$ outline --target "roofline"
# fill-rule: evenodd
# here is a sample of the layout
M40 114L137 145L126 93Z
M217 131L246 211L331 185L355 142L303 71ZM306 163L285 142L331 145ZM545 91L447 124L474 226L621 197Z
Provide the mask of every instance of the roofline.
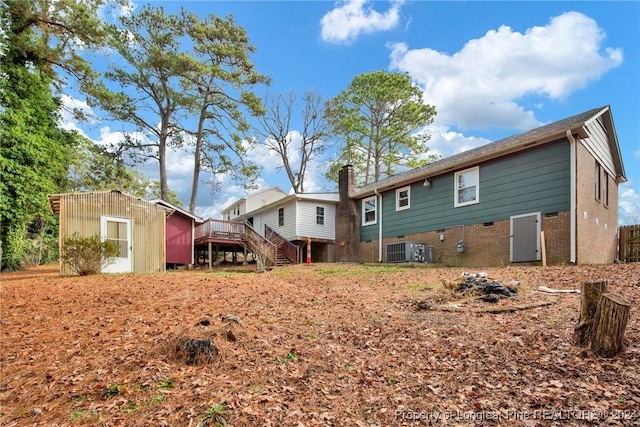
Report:
M568 130L573 135L583 138L589 137L585 129L585 125L603 114L607 113L613 125L609 106L598 108L573 116L575 118L590 113L585 120L579 120L561 128L553 127L556 122L496 141L475 148L402 173L355 189L349 196L356 199L374 195L376 191L386 191L406 185L424 179L474 166L489 160L522 151L532 147L555 141L566 137ZM616 166L622 166L619 149L616 138L615 147L611 147L613 151L618 150L614 155ZM550 127L548 131L541 133L535 132L546 127ZM622 175L617 179L626 179L622 168Z
M171 203L161 199L154 199L148 201L155 204L165 205L164 207L180 213L191 218L197 222L204 222L204 219L201 218Z
M339 204L339 200L329 200L321 198L315 197L310 197L308 198L304 196L311 196L321 194L334 194L339 196L339 193L297 193L288 195L269 204L254 210L238 216L235 218L247 218L252 216L256 214L267 210L287 203L293 200L302 201L316 201L323 202Z
M147 203L154 205L158 205L150 201L146 200L139 197L133 196L127 193L123 192L119 190L104 190L102 191L93 191L75 192L65 193L51 194L47 196L51 208L54 215L59 216L60 212L60 198L64 196L86 195L93 194L103 194L118 193L125 196ZM171 215L174 211L174 209L166 206L158 206L166 211L166 216Z
M242 202L247 200L247 198L255 196L263 193L270 190L277 190L279 191L286 196L289 194L287 193L278 186L273 186L257 191L237 200L228 206L221 209L221 212L224 212L228 210L237 205L241 204Z

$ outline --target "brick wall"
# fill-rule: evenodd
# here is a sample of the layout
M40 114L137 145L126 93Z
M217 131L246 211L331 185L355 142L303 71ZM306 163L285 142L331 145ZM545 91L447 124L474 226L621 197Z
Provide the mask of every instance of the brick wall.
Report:
M577 183L576 222L576 250L577 264L589 264L612 263L617 255L617 230L618 186L614 179L606 174L604 168L600 169L601 179L600 200L596 199L595 189L596 163L595 159L582 144L578 142L576 151L577 171L576 179ZM604 187L607 181L609 197L608 203L605 207Z
M432 253L434 262L448 266L481 267L510 265L510 220L503 220L490 223L451 228L441 231L436 231L383 239L383 245L382 262L386 261L386 245L391 243L404 242L412 242L423 243L432 246ZM547 260L548 264L558 264L570 262L570 222L569 211L547 214L542 214L542 229L545 234ZM373 240L368 242L360 242L361 262L378 262L378 240ZM464 252L458 252L457 245L463 239ZM442 233L444 240L439 240Z

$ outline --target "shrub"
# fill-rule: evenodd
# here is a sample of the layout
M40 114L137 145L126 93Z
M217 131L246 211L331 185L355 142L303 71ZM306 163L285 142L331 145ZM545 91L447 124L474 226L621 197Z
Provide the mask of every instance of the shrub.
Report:
M85 237L81 236L76 232L70 236L65 237L62 243L62 258L63 262L67 263L72 270L81 276L96 274L100 272L104 267L112 263L119 252L117 244L111 240L101 240L99 234Z

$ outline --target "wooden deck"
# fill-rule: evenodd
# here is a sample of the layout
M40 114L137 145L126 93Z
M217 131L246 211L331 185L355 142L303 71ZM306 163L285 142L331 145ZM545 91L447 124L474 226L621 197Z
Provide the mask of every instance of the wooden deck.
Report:
M194 240L196 246L209 243L230 244L239 244L241 245L246 232L246 223L213 219L209 219L195 228Z
M211 269L214 262L211 254L222 252L241 252L246 256L250 252L258 252L264 254L275 264L294 263L300 262L300 250L297 246L278 235L275 231L265 226L265 236L260 235L248 225L243 222L228 221L224 220L209 219L196 227L194 234L194 246L196 251L207 251L207 263Z

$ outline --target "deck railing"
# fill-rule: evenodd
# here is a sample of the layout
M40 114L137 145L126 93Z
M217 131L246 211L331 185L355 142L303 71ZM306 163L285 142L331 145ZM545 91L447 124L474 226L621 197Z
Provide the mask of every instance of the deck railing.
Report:
M244 222L239 222L213 219L209 219L195 227L195 239L206 238L218 238L232 240L243 240L246 231Z
M267 257L275 264L277 263L277 255L278 251L292 262L295 263L300 263L300 256L299 247L285 239L272 229L265 225L265 236L259 235L250 225L243 222L212 219L208 219L195 227L195 240L204 239L209 239L232 240L244 245L248 245L250 250L254 252Z

